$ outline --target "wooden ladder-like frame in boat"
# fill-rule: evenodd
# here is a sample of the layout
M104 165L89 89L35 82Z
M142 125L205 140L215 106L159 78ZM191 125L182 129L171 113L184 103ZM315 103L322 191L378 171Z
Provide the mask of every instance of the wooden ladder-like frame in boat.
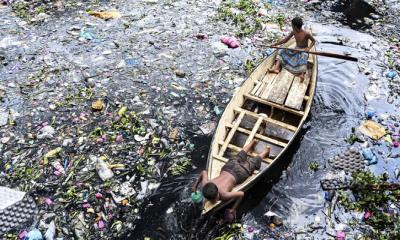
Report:
M255 138L260 139L267 143L276 145L285 148L287 145L287 143L265 136L261 134L257 133L263 121L267 122L292 131L296 131L296 127L277 120L271 118L264 115L260 115L254 112L249 111L238 107L233 110L237 113L239 113L238 118L234 119L233 124L226 124L225 127L230 128L230 130L225 140L217 143L221 146L218 152L218 155L213 155L213 158L225 163L229 160L227 158L223 157L227 149L231 149L236 152L240 152L241 148L237 146L230 143L234 135L237 131L249 135L244 145L246 145L251 142ZM240 127L240 124L245 116L246 114L253 118L257 119L251 131ZM271 164L273 162L273 158L264 158L263 162L267 164ZM254 157L258 155L250 151L249 155ZM259 99L262 100L263 104L265 100ZM254 97L251 98L254 100Z

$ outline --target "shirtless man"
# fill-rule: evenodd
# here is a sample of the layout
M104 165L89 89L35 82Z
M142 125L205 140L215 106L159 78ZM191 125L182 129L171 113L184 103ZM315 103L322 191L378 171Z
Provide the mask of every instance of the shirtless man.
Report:
M304 52L300 52L293 50L280 49L278 52L274 66L267 71L274 73L279 73L281 69L281 66L290 72L295 75L299 76L303 82L307 68L308 53ZM312 35L308 32L302 29L303 22L301 18L296 17L292 19L292 27L293 31L285 38L273 44L272 46L277 46L283 44L287 42L294 36L296 41L296 49L300 49L308 51L315 45L315 40ZM308 46L308 40L311 40L311 44L312 45Z
M210 180L208 178L207 171L202 171L192 188L193 193L197 190L199 184L201 183L203 196L210 202L215 203L220 200L225 201L236 199L234 206L228 210L231 214L235 215L236 209L244 195L244 192L240 191L236 192L230 192L235 186L244 182L247 178L251 176L254 171L260 169L262 159L269 155L270 148L268 147L260 153L257 157L253 158L248 157L248 152L253 148L257 141L253 140L240 151L237 156L230 159L222 168L219 176Z

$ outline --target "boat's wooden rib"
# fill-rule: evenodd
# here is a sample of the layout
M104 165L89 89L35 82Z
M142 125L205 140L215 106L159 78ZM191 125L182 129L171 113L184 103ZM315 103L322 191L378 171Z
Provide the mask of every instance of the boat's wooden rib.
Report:
M235 121L235 123L228 135L220 150L218 155L221 156L223 156L226 149L229 143L234 135L236 130L239 126L245 114L243 111L242 113L240 113L238 117Z
M274 63L277 52L275 51L272 55L264 60L251 74L234 95L221 117L212 142L207 165L208 177L211 179L218 176L222 168L232 155L238 153L248 143L253 139L259 140L254 151L248 154L254 157L266 146L271 147L271 155L263 160L261 169L255 172L243 183L234 187L232 191L246 191L262 176L266 174L272 165L280 160L299 132L310 111L311 104L314 96L318 63L315 56L311 56L308 60L308 71L303 82L285 70L278 74L273 74L266 72ZM208 213L218 209L229 203L220 201L214 204L206 201L202 213ZM294 47L294 39L285 46Z
M239 152L243 149L239 147L232 144L228 144L227 148L231 149L236 152L238 153ZM262 160L267 163L270 164L274 161L273 159L269 158L263 158ZM249 152L248 155L252 157L256 157L257 155L257 154L253 152ZM222 142L218 143L221 145L224 143Z
M260 134L255 133L253 139L254 137L256 138L264 141L268 143L269 143L283 147L286 147L287 145L287 143L276 140ZM249 135L253 133L252 132L246 129L242 128L239 127L237 130L238 131ZM226 127L231 128L232 128L232 125L226 125ZM248 142L247 141L244 145L248 144Z
M246 145L250 143L254 138L263 120L263 118L261 117L259 117L256 122L254 126L253 127L252 131L250 132L248 137L244 145Z
M278 126L292 131L296 131L297 129L297 127L289 124L287 124L283 122L266 117L261 115L263 118L263 120L267 122ZM240 108L238 108L238 107L233 110L236 112L244 112L248 115L252 116L255 118L259 118L257 117L261 116L256 113Z

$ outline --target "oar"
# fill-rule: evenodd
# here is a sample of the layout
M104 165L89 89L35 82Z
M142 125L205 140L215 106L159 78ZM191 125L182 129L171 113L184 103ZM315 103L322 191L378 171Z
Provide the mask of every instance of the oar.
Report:
M357 62L358 60L357 58L349 56L332 53L325 52L321 52L307 51L299 49L285 48L284 47L268 46L262 45L262 46L271 48L282 49L286 49L301 52L305 52L311 54L328 57L342 59Z

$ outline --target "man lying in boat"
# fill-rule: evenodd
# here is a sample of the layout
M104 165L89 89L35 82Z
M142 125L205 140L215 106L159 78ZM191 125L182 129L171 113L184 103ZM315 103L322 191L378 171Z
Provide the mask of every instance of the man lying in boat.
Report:
M303 82L307 68L308 53L304 52L300 52L293 50L283 49L279 49L274 66L267 71L274 73L279 73L281 69L281 66L293 74L300 77ZM294 36L296 41L296 45L295 49L299 49L303 50L308 51L315 45L315 40L312 35L308 32L302 29L303 24L303 20L298 17L292 18L292 27L293 31L285 38L273 44L272 46L277 46L283 44L287 42ZM311 40L311 44L312 45L308 46L308 40Z
M258 141L254 140L247 145L235 156L230 159L221 169L220 175L210 180L208 178L207 171L201 171L197 180L193 186L192 191L195 192L201 182L203 195L209 202L215 203L220 200L225 201L236 200L233 208L228 210L231 214L234 214L236 209L244 195L244 192L240 191L235 192L231 192L234 187L244 182L247 178L251 176L255 170L259 170L262 162L262 158L269 156L270 151L269 147L265 148L257 157L253 158L249 157L248 153L255 145Z

